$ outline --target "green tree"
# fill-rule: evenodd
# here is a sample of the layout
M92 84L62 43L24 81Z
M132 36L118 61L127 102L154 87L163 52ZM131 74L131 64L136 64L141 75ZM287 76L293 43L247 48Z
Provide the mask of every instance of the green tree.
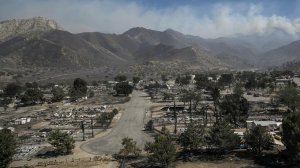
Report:
M268 79L263 78L261 79L257 82L257 88L265 89L267 87L267 83L270 82L266 80Z
M52 101L54 102L58 102L62 101L65 95L63 89L59 87L54 87L51 91L52 95L53 93Z
M274 142L273 138L268 132L265 128L260 125L258 125L246 133L245 137L245 141L248 146L254 153L259 154L264 150L268 150L271 149Z
M218 152L223 153L231 150L239 146L241 141L240 137L238 135L234 134L234 131L233 131L228 123L223 121L222 121L215 123L210 129L208 135L208 140L207 140L209 145L216 148Z
M1 100L0 98L0 107L3 107L5 111L7 110L8 106L11 102L11 99L7 98L5 98Z
M4 89L4 96L11 97L11 98L17 96L19 96L22 92L22 87L19 85L15 83L9 83Z
M210 81L208 79L207 75L201 74L196 74L194 80L196 81L196 85L197 89L204 89L209 86L210 86Z
M118 82L123 82L127 80L127 77L124 75L118 75L113 79Z
M39 87L37 83L36 82L30 83L26 82L28 83L25 83L26 88L28 88L29 90L29 88L33 89L37 89Z
M58 155L63 155L71 154L75 146L75 142L71 135L65 132L62 132L58 130L56 130L52 132L49 134L48 140L48 143L55 147L57 149L55 149Z
M234 79L233 74L222 74L218 82L219 82L220 85L223 86L225 85L226 87L228 85L230 89L230 86Z
M93 86L98 86L99 85L97 81L95 80L93 80L91 84Z
M27 89L25 93L24 94L21 99L24 104L29 105L34 104L40 101L43 101L43 92L42 94L41 90L37 89Z
M145 146L145 151L147 151L149 153L148 158L148 162L152 164L153 165L164 167L169 167L175 161L176 153L176 149L174 144L169 136L163 135L162 134L156 136L154 142L147 142Z
M130 138L127 137L122 139L122 144L123 148L119 150L119 155L123 156L125 159L131 155L135 156L136 157L140 155L141 151L142 150L138 148L136 144L136 143L137 142L132 140L134 139Z
M95 96L95 92L93 90L89 90L88 93L88 97L91 98Z
M226 95L224 99L220 104L221 111L227 121L228 120L230 123L234 124L235 127L237 127L242 124L242 125L246 123L245 122L248 116L249 104L247 100L243 97L241 97L235 94L230 94L232 95Z
M78 99L78 98L86 96L87 92L87 82L82 79L78 78L76 78L73 83L73 87L71 88L69 92L70 96L74 99Z
M25 85L26 88L33 88L32 83L28 82L26 82Z
M107 129L108 127L111 123L113 119L113 118L117 113L118 115L118 110L116 109L114 109L113 112L106 112L102 113L100 117L97 118L97 122L103 126L105 125L106 127Z
M140 78L138 77L133 77L132 79L133 81L133 83L135 86L138 82L139 84Z
M117 93L119 95L128 95L132 93L133 89L133 87L129 84L127 83L129 82L120 82L122 83L117 83L114 87L114 89Z
M115 108L112 110L113 115L116 116L114 115L118 114L119 110Z
M191 76L190 75L187 75L183 76L178 76L175 80L176 83L182 85L188 85L189 84L191 80Z
M161 133L166 136L169 136L170 134L170 133L169 129L165 126L164 125L161 129Z
M255 77L255 74L251 74L248 78L246 83L245 84L245 89L250 90L255 89L257 86L257 81Z
M192 122L187 126L187 130L180 135L178 140L180 144L185 150L189 149L190 150L197 150L199 147L207 145L206 144L206 131L204 127L199 123Z
M153 131L154 129L154 124L153 120L149 120L145 126L145 130L149 131Z
M161 79L163 82L167 82L168 80L167 75L163 74L161 75Z
M0 168L4 168L8 167L9 164L12 160L12 158L15 153L17 145L16 141L16 137L15 136L11 131L7 129L2 129L4 130L0 130Z
M243 88L238 84L234 87L233 92L233 93L239 96L240 97L242 97L244 93Z
M86 95L87 91L87 82L82 79L78 78L76 78L73 83L73 87L76 91L80 92L83 96Z
M97 118L97 122L103 126L105 125L107 128L111 122L111 118L109 114L110 113L105 112L103 113L102 113L100 117Z
M213 100L214 106L214 115L216 118L216 122L220 121L219 120L219 116L221 117L219 113L218 115L218 109L217 107L219 106L220 94L220 89L217 87L213 87L209 90L211 90L211 96Z
M288 87L286 88L282 89L284 90L279 91L278 96L279 96L279 100L287 106L288 106L288 107L291 111L295 112L296 108L299 104L300 100L299 91L298 92L297 88L293 87Z
M242 83L248 82L247 81L248 79L253 76L254 77L257 75L256 72L246 71L242 71L244 72L237 72L236 76L236 80Z
M296 111L298 112L288 114L288 115L285 119L284 117L282 125L283 131L283 138L282 140L286 147L288 152L292 158L294 158L299 154L300 150L300 112Z

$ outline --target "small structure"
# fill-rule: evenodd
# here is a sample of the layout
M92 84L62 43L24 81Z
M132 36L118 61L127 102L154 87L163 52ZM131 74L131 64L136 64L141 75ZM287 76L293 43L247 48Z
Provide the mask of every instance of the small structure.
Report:
M270 132L280 131L281 129L282 122L278 122L270 120L268 121L247 121L247 127L250 129L252 129L259 125L260 125Z
M293 80L294 83L296 83L297 87L300 88L300 78L299 77L295 77Z
M283 78L281 79L276 79L275 83L277 87L282 88L286 86L290 83L292 82L292 80L288 78L289 79Z
M13 127L8 127L7 129L11 131L11 132L15 132L15 128Z
M31 122L31 118L29 117L27 118L20 118L15 120L14 124L17 125L23 125L27 123Z
M167 88L170 89L175 86L175 80L168 80L166 83Z
M240 137L244 137L245 134L247 129L245 128L240 128L236 129L233 129L234 133L235 134L239 136Z

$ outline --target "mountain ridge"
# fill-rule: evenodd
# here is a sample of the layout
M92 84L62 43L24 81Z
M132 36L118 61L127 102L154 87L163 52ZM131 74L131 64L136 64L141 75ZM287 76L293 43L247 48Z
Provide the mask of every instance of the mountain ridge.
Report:
M58 24L56 21L42 17L32 17L34 18L24 19L14 19L3 21L0 22L0 41L4 41L8 40L13 37L22 35L27 37L37 33L32 33L35 32L45 32L53 30L63 30Z
M261 66L265 66L267 64L270 66L279 66L285 64L289 62L293 62L300 61L300 40L298 40L288 44L275 49L274 49L262 54L260 59L261 61Z
M202 68L224 68L243 69L252 68L258 65L262 62L266 62L270 59L279 57L276 53L271 51L263 53L254 47L255 46L246 40L226 37L214 39L205 39L197 36L187 35L172 29L167 29L163 31L153 30L141 27L132 28L121 34L107 34L99 32L86 32L74 34L64 30L53 20L41 17L33 17L35 18L20 20L10 20L0 22L0 49L0 65L4 67L9 67L9 65L16 68L31 67L66 68L74 69L79 68L92 68L102 66L116 66L129 67L135 64L143 64L150 61L160 61L164 63L181 62L187 65L194 65ZM280 59L276 64L284 63L288 61L292 61L289 56L294 58L293 53L289 53L288 51L282 51L282 55L287 55L287 61ZM2 33L6 30L10 30L8 34Z

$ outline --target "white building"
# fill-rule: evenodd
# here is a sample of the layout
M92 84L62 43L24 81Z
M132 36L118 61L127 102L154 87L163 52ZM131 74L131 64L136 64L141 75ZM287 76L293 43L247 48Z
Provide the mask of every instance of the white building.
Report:
M14 124L17 125L21 125L31 122L31 118L29 117L27 118L20 118L15 120Z
M281 129L282 122L278 122L269 120L270 121L247 121L247 127L250 129L252 129L257 126L260 125L265 128L270 132L281 131L282 127Z

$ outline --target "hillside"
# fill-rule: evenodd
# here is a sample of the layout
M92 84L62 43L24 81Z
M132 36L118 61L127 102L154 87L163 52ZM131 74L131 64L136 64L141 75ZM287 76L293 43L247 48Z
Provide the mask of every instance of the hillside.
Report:
M19 36L4 42L0 44L0 64L2 68L54 68L72 69L79 68L90 68L102 65L113 64L118 64L126 62L124 59L112 53L106 49L102 47L98 46L96 47L75 35L65 31L56 30L52 30L44 33L38 37L31 38L29 39L25 37Z
M93 33L85 32L87 33L81 33L76 35L88 42L92 45L96 47L101 47L106 49L115 54L120 56L125 59L129 60L133 59L132 54L134 52L139 48L140 44L139 42L126 35L106 34L101 33L97 32L91 32Z
M151 45L155 45L162 44L170 46L179 49L191 46L192 47L205 51L207 56L208 55L213 59L219 59L219 58L227 64L234 68L245 67L243 68L251 67L252 63L250 58L255 56L256 54L252 49L243 45L238 45L238 43L233 44L228 42L221 41L218 39L204 39L200 37L188 35L185 35L172 29L168 29L162 32L156 31L151 30L143 28L133 28L123 34L125 34L135 39L144 44ZM237 60L232 62L231 60ZM246 65L245 62L249 62Z
M211 56L210 52L200 47L196 47L192 45L192 42L187 43L188 39L185 35L170 29L162 32L147 29L143 28L133 28L120 35L113 34L93 33L81 33L77 35L87 41L88 41L94 45L104 47L108 50L117 55L119 55L134 63L140 63L142 64L149 61L158 61L166 63L169 62L182 62L186 64L191 64L195 65L197 64L201 67L212 67L216 68L221 67L229 67L227 63L222 63L212 55Z
M155 45L162 44L172 46L176 48L181 48L189 46L185 42L180 39L176 38L177 37L172 34L171 34L166 31L162 32L148 29L139 27L135 28L133 28L123 33L123 35L126 35L134 39L140 43L150 45Z
M291 37L287 37L281 41L267 46L263 46L272 39L279 39L285 34L280 34L276 36L272 34L262 35L227 37L223 37L215 39L206 39L199 37L190 35L186 35L171 29L163 31L152 30L140 27L133 28L121 34L106 34L98 32L86 32L75 34L65 31L54 21L43 17L35 17L30 19L9 20L0 22L0 64L1 68L22 70L23 69L62 69L66 70L99 68L104 66L109 67L129 68L130 66L140 64L145 65L146 61L162 62L156 65L164 66L168 63L176 65L185 64L187 67L192 66L201 69L209 68L212 69L245 69L259 66L264 67L283 64L298 59L300 42L296 42L262 53L267 48L273 47L293 39ZM256 44L254 39L257 39L258 43Z
M159 45L151 46L146 46L141 48L136 52L134 54L135 57L138 62L142 63L150 61L159 61L162 63L167 63L174 62L183 64L188 65L198 66L202 68L215 67L226 67L227 65L222 63L218 60L213 57L212 57L204 50L199 49L192 47L187 47L179 49L169 46L162 44L157 44Z
M261 55L261 59L260 57L261 62L261 66L278 66L286 63L289 62L299 61L300 59L300 41L296 41L287 45L280 47L276 49L271 50Z
M33 17L35 18L25 19L15 19L3 21L0 22L0 42L5 41L10 39L21 35L30 37L34 35L36 35L42 32L46 32L52 30L62 30L62 28L53 20L48 19L43 17Z

